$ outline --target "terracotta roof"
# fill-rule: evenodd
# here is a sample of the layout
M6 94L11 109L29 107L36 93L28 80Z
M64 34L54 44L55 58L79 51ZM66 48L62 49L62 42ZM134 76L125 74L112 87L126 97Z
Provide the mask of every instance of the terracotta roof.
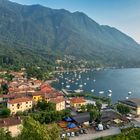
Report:
M47 93L45 94L45 98L55 98L59 96L63 96L61 93L57 92L52 92L54 93Z
M77 97L70 99L70 102L75 103L82 103L86 102L84 98L82 97Z
M0 119L0 127L12 126L21 124L21 120L20 117L8 117L10 118L6 118Z
M35 92L29 93L29 95L34 96L40 96L38 95L44 96L44 94L42 92L38 91L39 92Z
M51 99L50 102L56 103L60 103L66 100L63 98L58 98L60 99L56 98L55 99Z
M14 104L22 102L26 102L31 101L33 100L30 98L22 97L24 98L18 98L7 101L9 102L7 103Z

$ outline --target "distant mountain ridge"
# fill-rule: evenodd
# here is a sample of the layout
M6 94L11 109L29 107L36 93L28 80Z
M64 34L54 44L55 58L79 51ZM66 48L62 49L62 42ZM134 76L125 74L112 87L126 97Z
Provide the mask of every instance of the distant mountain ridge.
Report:
M58 55L63 56L64 54L76 56L77 58L81 58L98 61L100 63L107 66L126 66L131 67L140 66L140 60L139 56L140 52L140 45L131 38L118 30L109 26L100 25L96 22L83 13L77 12L72 13L66 10L62 9L58 10L49 8L39 5L32 5L30 6L22 5L5 0L0 0L0 50L2 50L0 54L0 59L3 59L3 57L11 57L8 59L11 59L13 64L18 61L18 57L21 61L22 55L25 59L29 58L27 62L30 63L31 60L32 64L35 60L44 63L48 60L48 56ZM7 51L6 55L4 52L5 48ZM13 52L16 52L15 56ZM13 55L9 55L11 52Z

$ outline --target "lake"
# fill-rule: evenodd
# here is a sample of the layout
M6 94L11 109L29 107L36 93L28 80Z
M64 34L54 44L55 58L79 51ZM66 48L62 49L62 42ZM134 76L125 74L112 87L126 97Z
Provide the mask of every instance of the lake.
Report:
M80 89L84 90L84 92L91 92L91 93L96 95L100 95L99 92L102 93L99 91L103 91L102 96L108 96L109 94L108 90L112 90L112 95L111 97L113 102L115 102L122 99L131 98L140 98L140 69L138 68L131 69L133 68L129 69L109 69L97 71L92 71L92 70L84 72L72 72L60 74L58 76L59 82L57 82L53 83L53 86L57 89L61 90L63 88L71 90L75 90ZM128 94L128 92L132 92L132 94ZM81 86L79 88L79 85L83 85Z

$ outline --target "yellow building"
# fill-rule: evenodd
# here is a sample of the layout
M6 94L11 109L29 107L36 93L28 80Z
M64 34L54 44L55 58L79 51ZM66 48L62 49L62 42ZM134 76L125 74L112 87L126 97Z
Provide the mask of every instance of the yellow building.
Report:
M86 105L86 100L82 97L76 97L71 99L70 98L70 103L71 107L77 108L77 109L81 108L82 105Z
M49 103L50 102L55 103L56 107L56 111L60 111L65 109L66 108L65 99L63 98L58 98L54 99L50 99Z
M18 136L21 132L21 128L23 127L22 124L22 119L21 121L20 117L8 117L10 118L6 118L0 119L0 128L2 128L7 131L10 132L12 137L14 137Z
M9 100L7 104L7 108L9 108L11 112L11 114L15 114L20 111L23 112L32 108L33 104L33 103L32 99L28 98L17 98L15 99Z
M37 102L42 100L43 98L43 93L39 92L32 92L34 93L30 93L29 96L31 96L33 100L33 101Z

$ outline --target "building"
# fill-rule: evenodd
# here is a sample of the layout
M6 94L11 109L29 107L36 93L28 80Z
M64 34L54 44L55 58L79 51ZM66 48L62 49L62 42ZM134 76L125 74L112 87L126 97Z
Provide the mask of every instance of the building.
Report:
M12 137L15 137L19 135L21 131L22 125L22 119L21 121L20 117L8 117L10 118L6 118L0 119L0 128L4 128L4 130L9 131L11 133Z
M87 112L83 112L85 113L80 113L72 117L73 120L77 123L81 125L84 124L88 126L90 121L90 114Z
M132 98L130 99L119 101L119 102L131 108L131 113L135 115L138 115L139 117L140 113L140 99L136 98Z
M63 98L57 98L53 99L50 99L49 103L50 102L55 103L56 107L56 111L60 111L65 109L66 107L65 99Z
M70 99L70 103L71 107L77 108L77 109L81 108L82 105L86 105L86 100L82 97L73 97L75 98Z
M22 97L24 98L19 98L13 99L8 101L7 106L7 108L9 108L11 112L11 114L15 114L20 111L23 112L32 108L33 104L33 102L31 98Z
M42 101L43 97L44 99L44 94L40 92L31 92L33 93L28 93L28 97L29 95L35 102Z

